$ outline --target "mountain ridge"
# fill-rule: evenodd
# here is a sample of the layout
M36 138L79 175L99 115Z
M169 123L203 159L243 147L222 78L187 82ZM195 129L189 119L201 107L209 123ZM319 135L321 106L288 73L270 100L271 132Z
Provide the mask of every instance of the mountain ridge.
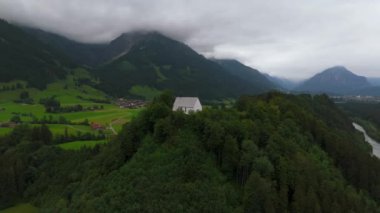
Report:
M157 93L166 89L172 90L176 95L193 96L198 96L209 99L210 98L215 99L229 97L237 97L244 94L255 94L271 90L277 87L259 74L252 75L251 78L258 78L261 80L256 80L252 79L248 80L235 75L220 65L198 53L187 45L181 42L170 38L156 31L140 31L122 34L107 44L88 45L74 42L71 45L68 39L49 33L45 33L42 31L28 29L30 33L35 34L41 39L49 44L54 46L69 55L77 63L92 67L94 75L101 80L99 88L115 96L122 96L141 97L145 95L140 93Z
M236 97L243 94L255 93L267 91L267 89L250 83L231 74L218 64L209 60L195 51L185 44L165 36L156 32L148 33L131 47L127 53L114 61L99 68L94 72L104 81L102 85L105 90L110 92L115 91L111 88L106 88L110 85L118 85L118 91L130 92L134 85L148 86L152 88L160 90L169 89L173 90L175 94L187 96L199 96L207 99L213 98ZM117 93L117 95L122 95L122 93Z
M219 64L220 65L227 71L231 74L243 80L245 80L251 83L256 85L260 85L261 87L269 90L274 89L279 89L280 87L276 84L268 79L267 79L265 75L259 71L242 63L235 59L210 59L213 61Z

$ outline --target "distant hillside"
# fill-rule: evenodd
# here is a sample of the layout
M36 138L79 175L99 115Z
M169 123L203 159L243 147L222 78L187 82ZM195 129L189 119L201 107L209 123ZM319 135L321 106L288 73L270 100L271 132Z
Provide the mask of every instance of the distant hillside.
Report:
M365 77L357 75L348 70L344 67L340 66L336 66L328 69L314 76L308 80L303 83L303 84L296 88L296 90L301 91L307 92L318 93L322 92L332 94L349 94L353 93L353 91L361 89L372 86Z
M243 64L236 60L232 59L213 59L213 61L214 61L220 65L227 71L231 74L233 75L249 82L253 85L258 88L262 88L268 90L274 89L274 88L278 87L277 85L269 80L261 73L257 70Z
M28 82L29 86L40 88L44 88L49 83L57 79L61 79L65 77L67 67L71 66L70 62L62 55L45 44L24 32L20 29L4 21L0 20L0 82L6 82L14 80L24 80Z

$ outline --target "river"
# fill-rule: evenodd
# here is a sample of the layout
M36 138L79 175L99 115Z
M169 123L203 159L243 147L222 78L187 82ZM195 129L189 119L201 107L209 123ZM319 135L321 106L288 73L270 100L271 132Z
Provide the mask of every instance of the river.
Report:
M357 123L353 123L353 125L355 128L357 130L363 133L365 138L365 141L369 143L372 146L373 150L373 155L374 155L378 158L380 158L380 143L379 143L367 135L367 134L364 128L358 124Z

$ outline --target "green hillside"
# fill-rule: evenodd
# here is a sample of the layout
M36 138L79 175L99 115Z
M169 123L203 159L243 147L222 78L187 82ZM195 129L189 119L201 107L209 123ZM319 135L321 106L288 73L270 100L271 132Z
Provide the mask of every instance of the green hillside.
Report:
M106 44L85 44L78 42L76 42L62 36L37 29L25 27L22 29L29 34L30 34L38 39L42 42L46 44L55 48L65 54L70 59L78 64L91 66L95 66L100 64L104 62L103 55L105 52L108 45Z
M60 50L77 63L87 65L95 68L94 74L100 79L100 84L98 88L114 96L125 96L150 99L161 91L168 89L172 90L176 95L185 96L199 96L205 99L224 99L229 97L235 98L243 94L256 94L275 89L275 86L260 74L248 72L248 76L243 77L235 73L241 73L242 69L234 70L228 70L211 60L207 59L193 50L188 46L182 43L155 32L136 32L123 34L109 43L101 44L82 44L57 35L39 30L29 29L25 30L35 36L45 43L51 45Z
M4 21L0 20L0 82L6 82L14 80L23 80L27 82L29 86L41 89L46 87L46 85L58 79L62 79L66 76L68 69L71 65L69 61L62 55L48 46L14 26Z
M78 68L69 72L65 79L47 85L45 90L23 87L27 83L23 81L13 81L6 83L0 83L0 88L5 87L14 88L6 91L0 91L0 135L4 135L12 131L13 128L7 127L7 123L16 117L20 119L19 123L28 124L35 126L45 123L49 127L55 138L65 135L76 137L67 140L72 141L78 139L79 135L91 134L92 139L101 139L99 131L92 129L88 124L95 123L100 124L106 129L104 134L115 134L108 129L111 125L115 131L119 131L124 123L128 121L139 113L140 109L121 109L104 93L86 84L82 84L79 82L86 82L89 84L96 84L88 71L83 69ZM80 105L84 109L79 111L71 112L47 112L45 106L39 102L44 99L49 99L53 97L59 102L62 108L67 108ZM20 99L21 94L28 93L27 103ZM20 88L11 85L21 85ZM91 109L96 106L96 109ZM84 140L85 136L81 139Z
M157 33L151 33L147 34L129 50L127 54L108 64L97 69L95 73L101 80L99 88L111 94L119 96L127 94L133 94L133 86L148 87L158 90L171 89L176 95L183 96L198 96L207 99L214 99L230 97L237 97L243 94L255 94L269 90L272 87L259 84L254 84L239 78L229 73L217 64L203 57L184 44L166 37Z
M0 139L0 178L6 187L0 187L0 206L5 207L14 204L20 199L28 201L41 210L47 212L229 212L379 212L380 161L369 154L370 150L360 134L355 132L349 119L325 96L295 96L276 93L272 93L260 96L241 97L232 109L206 109L199 113L188 115L171 111L172 96L164 95L157 99L137 117L125 126L115 141L93 149L83 149L79 151L64 151L51 144L42 133L18 136L16 128L11 138L4 137ZM15 183L13 175L18 175Z

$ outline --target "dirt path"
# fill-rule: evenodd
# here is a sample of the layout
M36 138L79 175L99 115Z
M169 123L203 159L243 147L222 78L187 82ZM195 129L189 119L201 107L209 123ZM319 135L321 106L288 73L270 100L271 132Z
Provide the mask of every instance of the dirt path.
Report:
M113 132L114 135L117 135L118 134L114 128L113 129L112 123L112 121L109 125L109 129Z
M117 132L112 125L115 123L119 122L119 121L124 119L120 118L115 120L114 120L110 122L109 127L109 129L114 133L112 134L117 135L118 133Z

